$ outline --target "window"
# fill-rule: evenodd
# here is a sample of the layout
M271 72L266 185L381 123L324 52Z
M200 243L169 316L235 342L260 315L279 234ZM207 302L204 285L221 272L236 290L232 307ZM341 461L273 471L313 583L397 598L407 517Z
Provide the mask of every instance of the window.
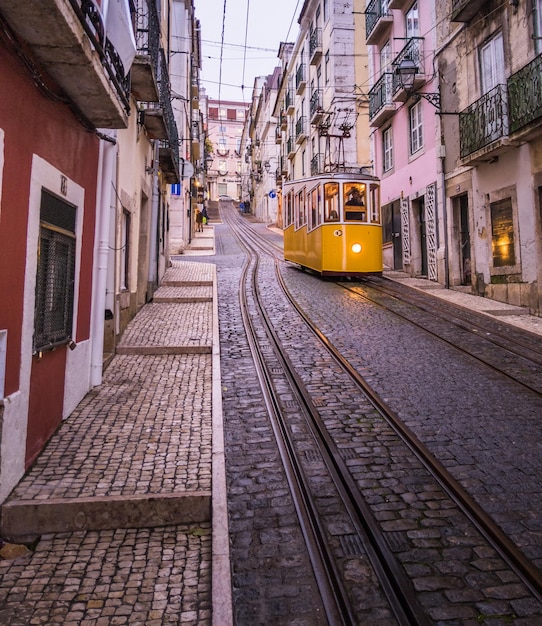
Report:
M330 59L329 52L328 50L325 54L324 68L325 84L329 84L330 79L329 70L329 63Z
M245 119L245 111L242 109L237 109L236 116L237 121L244 121Z
M422 104L420 101L410 108L409 114L410 122L410 155L415 153L423 148L423 136L422 113Z
M318 186L313 189L307 194L307 200L309 204L309 212L308 217L309 221L308 225L308 229L311 230L315 228L319 225L320 221L319 216L319 190Z
M34 353L66 343L71 339L73 320L76 240L75 236L76 220L76 207L42 189L40 209L40 224L36 289L33 347Z
M365 221L367 216L366 209L366 185L363 183L345 183L343 191L343 201L345 213L345 220L350 221Z
M328 0L323 0L323 16L324 22L327 21L328 13Z
M380 189L379 185L371 184L370 187L370 194L371 202L370 206L371 210L370 217L370 221L373 223L380 223Z
M389 40L381 47L380 53L380 72L383 73L389 71L390 66L392 61L391 48L391 44Z
M490 204L492 231L492 245L493 267L499 267L515 265L515 254L514 237L513 214L511 199L509 198Z
M392 128L390 127L384 130L382 135L383 141L383 172L389 172L393 167L393 141Z
M294 222L293 199L293 190L286 195L286 214L285 227L291 226Z
M340 220L339 193L339 187L338 183L326 183L324 186L324 220L327 222L332 222Z
M407 39L420 36L419 14L418 9L418 2L415 2L410 9L405 15L406 37Z
M300 190L295 197L295 201L296 205L295 207L296 213L296 227L300 228L306 225L307 221L307 210L305 202L305 189Z
M219 160L218 164L218 168L217 168L220 175L226 175L227 171L228 171L227 166L227 161L225 160Z
M481 84L482 94L486 94L498 85L506 82L505 76L504 57L503 40L502 33L498 33L483 45L480 48L480 64Z

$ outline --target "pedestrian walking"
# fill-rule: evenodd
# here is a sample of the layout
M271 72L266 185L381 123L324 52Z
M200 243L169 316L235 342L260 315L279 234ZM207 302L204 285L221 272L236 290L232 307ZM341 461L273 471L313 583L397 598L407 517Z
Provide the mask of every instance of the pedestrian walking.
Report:
M195 217L196 223L196 232L203 232L203 212L198 209L196 209L196 213Z
M203 224L207 224L209 220L208 214L207 211L207 207L204 205L202 212L203 222Z

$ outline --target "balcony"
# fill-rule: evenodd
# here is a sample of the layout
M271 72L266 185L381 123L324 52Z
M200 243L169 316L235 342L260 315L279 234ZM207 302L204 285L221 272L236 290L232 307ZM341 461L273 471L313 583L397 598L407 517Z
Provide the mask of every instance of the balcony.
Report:
M306 86L306 67L303 63L299 65L296 74L295 82L296 86L296 94L301 96Z
M508 136L509 132L508 99L505 85L498 85L460 113L459 118L460 148L460 158L464 166L488 161L509 148Z
M283 110L282 112L281 110L279 121L280 125L280 127L282 130L286 130L287 128L287 117Z
M285 108L287 115L291 115L295 112L295 107L293 91L290 87L286 93L285 100Z
M310 32L309 43L309 61L310 65L316 65L319 61L322 55L323 48L322 47L322 28L317 28Z
M310 167L311 177L316 175L324 172L324 156L322 153L315 154L311 160Z
M393 17L388 8L388 4L387 0L372 0L367 7L365 12L366 26L366 43L369 45L377 44L388 30L393 22Z
M384 73L371 89L369 92L369 118L370 126L375 127L380 127L394 114L396 106L392 99L393 81L393 74L389 73Z
M151 102L157 102L159 98L158 78L160 50L160 33L159 20L155 4L146 0L138 0L136 8L136 39L137 53L131 71L131 87L133 95L138 101Z
M306 117L302 116L297 120L295 130L295 135L296 143L299 144L303 143L307 138L307 130Z
M314 89L311 95L309 107L310 111L310 118L311 124L318 124L321 120L323 116L324 112L323 103L323 94L322 89Z
M280 125L276 125L275 130L275 143L277 144L281 144L282 142L282 129Z
M452 22L469 22L480 10L485 4L488 4L488 0L453 0L452 4L451 19Z
M163 174L167 173L167 182L179 182L179 137L171 103L171 93L165 55L161 50L159 68L159 103L150 102L148 107L140 111L140 119L145 127L149 139L159 140L160 168L164 165ZM169 180L175 177L177 180Z
M424 72L424 62L425 64L423 45L425 39L417 37L409 39L407 43L394 60L392 64L394 69L392 87L392 97L394 102L404 102L408 99L410 94L403 87L400 81L398 73L395 71L404 59L408 59L414 63L417 69L413 85L410 91L417 91L426 82L427 78Z
M407 8L407 6L411 4L411 0L389 0L389 9L394 9L403 10L403 9Z
M295 157L296 151L296 144L293 136L290 136L287 141L287 155L288 159L292 159Z
M89 0L41 0L37 2L22 2L18 0L0 0L0 11L14 32L28 44L44 69L56 82L92 125L99 128L127 128L129 112L129 80L117 51L106 35L101 15L94 3Z
M521 132L522 139L527 140L538 135L542 132L541 122L542 118L542 54L535 57L532 61L510 77L508 81L508 95L510 122L510 133Z

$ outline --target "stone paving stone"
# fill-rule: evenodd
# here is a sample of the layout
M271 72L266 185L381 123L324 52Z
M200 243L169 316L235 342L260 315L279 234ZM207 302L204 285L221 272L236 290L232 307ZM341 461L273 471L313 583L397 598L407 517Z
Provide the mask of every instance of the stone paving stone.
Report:
M173 347L183 346L190 347L195 351L201 351L202 347L210 351L212 344L212 302L194 302L192 303L150 303L141 309L124 333L117 349L120 355L123 349L136 347L142 349L154 347Z
M213 285L214 269L213 265L209 264L172 260L172 265L167 269L160 286L207 285Z
M152 624L211 624L211 528L209 524L194 526L183 525L153 529L78 532L43 536L34 553L15 561L0 560L0 623L4 626L27 626L31 624L98 625L126 624L145 626Z
M118 355L106 371L102 385L86 396L70 417L61 427L25 478L17 486L10 499L47 499L52 497L107 496L209 490L211 486L212 409L210 379L211 355L132 356Z
M212 286L204 285L198 285L196 286L170 287L164 286L160 287L154 292L153 299L153 303L192 302L205 302L212 301L213 291Z

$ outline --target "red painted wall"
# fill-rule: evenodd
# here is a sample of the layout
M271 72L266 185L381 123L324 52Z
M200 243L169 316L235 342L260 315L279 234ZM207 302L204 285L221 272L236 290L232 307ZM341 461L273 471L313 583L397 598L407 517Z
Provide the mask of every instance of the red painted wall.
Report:
M95 134L84 129L66 105L52 100L41 93L9 45L0 37L0 127L5 131L4 162L0 216L0 328L8 330L5 396L18 391L20 384L21 344L28 210L32 156L36 153L85 189L85 199L79 301L76 342L89 338L92 282L92 268L96 203L96 190L99 142ZM45 353L40 361L33 357L27 444L27 465L31 462L62 420L62 413L66 348L62 347L52 352Z

